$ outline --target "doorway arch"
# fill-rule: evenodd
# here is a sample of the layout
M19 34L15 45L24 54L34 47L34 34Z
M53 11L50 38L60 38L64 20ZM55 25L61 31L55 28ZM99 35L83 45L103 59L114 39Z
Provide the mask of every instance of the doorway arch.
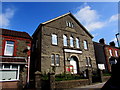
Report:
M71 74L78 74L79 73L79 69L78 58L75 56L71 56L70 61L70 65L74 66L73 67L73 73Z

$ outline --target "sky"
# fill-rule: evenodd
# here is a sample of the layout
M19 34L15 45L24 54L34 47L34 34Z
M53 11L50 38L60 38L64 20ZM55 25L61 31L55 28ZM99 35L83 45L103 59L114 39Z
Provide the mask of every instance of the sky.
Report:
M116 42L116 39L115 34L118 33L118 17L120 14L118 14L118 2L2 2L2 12L0 12L0 27L3 28L19 31L23 31L28 33L31 35L32 35L40 23L42 23L46 21L62 15L66 13L71 12L86 29L94 36L93 41L99 42L99 39L104 38L106 42L106 44L109 44L109 42L114 41ZM116 44L117 46L117 43Z

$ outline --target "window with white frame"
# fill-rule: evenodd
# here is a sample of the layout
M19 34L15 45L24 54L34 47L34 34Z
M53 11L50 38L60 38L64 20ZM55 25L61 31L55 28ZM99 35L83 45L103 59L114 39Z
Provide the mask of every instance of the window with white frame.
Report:
M116 49L115 52L116 57L118 57L118 53Z
M74 26L75 25L71 22L66 21L66 26L73 28Z
M54 55L56 54L52 54L51 57L51 65L54 66L59 66L60 64L60 55L58 54Z
M112 56L112 50L110 48L109 51L110 56Z
M80 39L76 38L76 47L79 48L80 48L80 45L79 40Z
M57 53L55 56L55 58L56 64L55 62L56 66L58 66L60 65L60 57Z
M5 48L4 55L11 56L13 56L14 50L14 42L12 41L6 41L5 46Z
M73 41L73 37L70 37L70 46L73 47L74 45Z
M67 46L67 36L65 35L63 35L63 45L66 46Z
M66 26L69 26L69 22L67 20L66 22Z
M51 56L51 65L54 66L55 65L54 58L55 60L55 55L53 53Z
M88 49L88 44L86 40L84 40L84 49L88 50L86 49Z
M13 65L5 64L1 66L0 71L0 75L1 75L0 77L0 81L6 81L19 80L19 74L20 66L18 65Z
M92 67L91 66L91 58L89 57L90 58L86 57L86 66Z
M57 45L58 44L57 39L57 35L56 34L52 34L52 43L53 45Z

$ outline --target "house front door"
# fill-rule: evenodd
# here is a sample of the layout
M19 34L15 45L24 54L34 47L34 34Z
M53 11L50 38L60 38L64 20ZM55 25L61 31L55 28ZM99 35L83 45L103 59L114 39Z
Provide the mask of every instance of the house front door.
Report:
M73 73L71 74L77 74L77 61L73 59L75 58L71 58L70 63L71 66L72 64L73 68Z

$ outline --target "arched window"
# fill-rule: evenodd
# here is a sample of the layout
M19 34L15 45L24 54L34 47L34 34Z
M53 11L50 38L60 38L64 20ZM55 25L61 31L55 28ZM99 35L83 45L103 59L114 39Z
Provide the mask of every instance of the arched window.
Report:
M86 49L88 49L88 44L86 40L84 42L84 49L88 50Z
M70 37L70 46L73 47L74 45L73 41L73 37Z
M76 38L76 47L79 48L80 48L80 45L79 40L80 39Z
M56 63L55 61L56 66L59 66L60 64L60 58L59 54L57 54L55 55L55 59Z
M57 35L56 34L52 34L52 43L53 45L57 45L58 43L57 39Z
M67 36L65 35L63 35L63 45L66 46L67 46Z
M54 66L55 65L54 58L55 60L55 55L53 53L51 56L51 65Z

